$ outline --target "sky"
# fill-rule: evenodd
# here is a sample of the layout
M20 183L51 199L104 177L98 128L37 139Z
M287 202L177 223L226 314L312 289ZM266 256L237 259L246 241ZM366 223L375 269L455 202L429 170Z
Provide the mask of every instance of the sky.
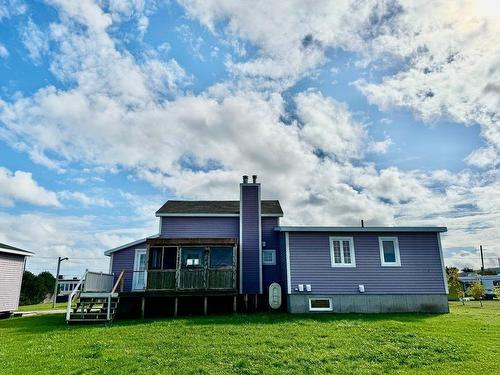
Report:
M362 218L367 226L398 225L435 225L449 227L442 239L446 265L480 267L479 245L483 245L486 266L498 266L500 249L500 4L497 0L427 1L370 0L363 1L85 0L48 0L42 1L0 0L0 242L35 251L26 268L36 273L46 270L54 272L58 255L71 258L62 264L62 274L80 275L86 268L105 271L109 265L103 251L159 232L155 212L167 199L238 199L240 176L258 174L264 199L279 199L285 212L282 224L305 225L359 225Z

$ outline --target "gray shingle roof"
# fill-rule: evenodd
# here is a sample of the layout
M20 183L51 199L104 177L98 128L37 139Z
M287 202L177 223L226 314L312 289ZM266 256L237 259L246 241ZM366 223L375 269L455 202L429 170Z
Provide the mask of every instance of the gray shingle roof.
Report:
M156 213L156 215L189 214L208 214L239 215L240 201L184 201L168 200ZM281 216L284 215L278 200L261 200L261 215L268 215Z

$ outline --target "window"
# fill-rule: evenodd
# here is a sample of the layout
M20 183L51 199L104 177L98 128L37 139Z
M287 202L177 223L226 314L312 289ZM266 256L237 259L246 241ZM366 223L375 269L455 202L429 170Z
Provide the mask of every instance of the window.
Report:
M276 265L276 250L272 249L265 249L267 250L262 250L262 264L265 265Z
M231 268L233 265L233 247L210 247L210 268Z
M181 249L182 261L181 268L199 268L204 266L204 258L205 248L201 247L185 247Z
M400 258L398 241L397 237L379 237L379 243L381 262L381 266L401 266Z
M151 247L149 251L149 260L148 269L152 270L161 268L162 248L160 247Z
M333 310L332 305L332 300L329 298L310 298L309 301L309 311L331 311Z
M164 247L163 250L163 269L166 270L174 270L176 269L177 259L177 248L175 247Z
M330 237L330 245L331 267L355 267L355 258L353 241L353 237Z

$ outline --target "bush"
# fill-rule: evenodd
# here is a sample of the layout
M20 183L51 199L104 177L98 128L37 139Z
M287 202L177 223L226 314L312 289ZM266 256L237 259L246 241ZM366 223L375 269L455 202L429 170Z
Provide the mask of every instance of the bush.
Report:
M482 308L483 305L482 302L483 295L484 297L485 289L483 285L482 285L480 281L475 281L468 290L468 294L472 296L475 300L479 300Z

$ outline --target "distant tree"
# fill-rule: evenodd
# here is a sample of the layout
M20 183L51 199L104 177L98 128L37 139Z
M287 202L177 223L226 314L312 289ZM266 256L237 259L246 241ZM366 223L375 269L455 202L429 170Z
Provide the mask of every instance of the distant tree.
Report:
M463 289L462 288L457 291L457 298L458 296L459 300L461 300L463 305L465 305L465 293Z
M23 275L20 298L20 305L28 305L41 303L45 299L46 295L53 292L55 280L54 276L49 272L43 272L36 276L29 271L25 271Z
M494 294L496 295L497 299L499 299L500 301L500 286L497 286L493 288Z
M482 300L483 297L485 292L485 288L484 287L479 280L473 283L468 290L469 295L471 295L475 300L479 300L480 302L481 307L483 307Z
M469 267L464 267L463 269L462 267L462 272L467 273L471 273L475 271L471 268Z

